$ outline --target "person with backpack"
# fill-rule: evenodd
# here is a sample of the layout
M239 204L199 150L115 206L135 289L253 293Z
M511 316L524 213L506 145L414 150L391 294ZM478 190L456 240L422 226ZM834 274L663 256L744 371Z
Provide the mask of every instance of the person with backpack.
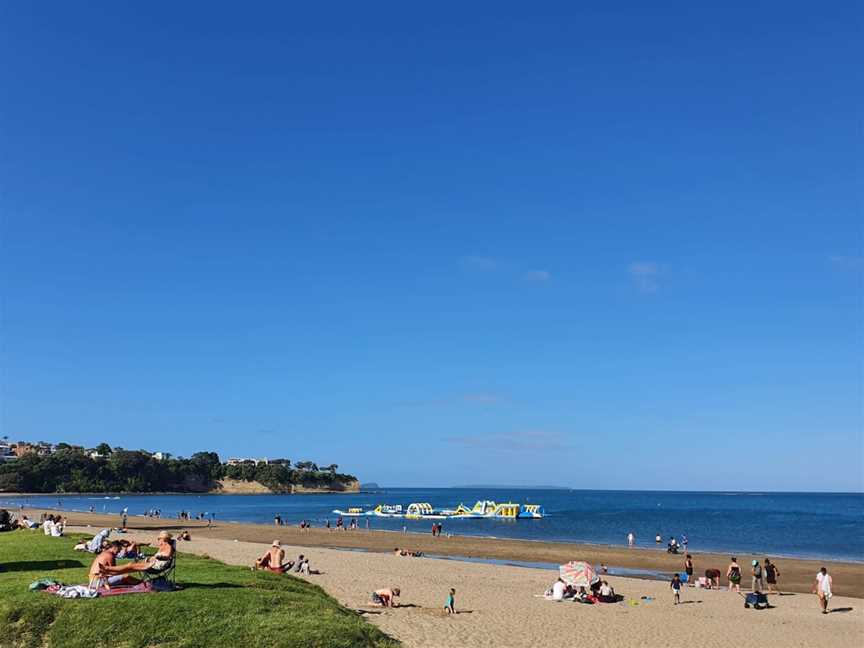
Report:
M752 586L751 588L754 593L761 593L764 588L762 566L758 560L752 560Z
M732 591L733 587L740 594L741 569L740 566L737 562L737 557L731 557L731 562L727 569L726 575L729 583L729 591Z

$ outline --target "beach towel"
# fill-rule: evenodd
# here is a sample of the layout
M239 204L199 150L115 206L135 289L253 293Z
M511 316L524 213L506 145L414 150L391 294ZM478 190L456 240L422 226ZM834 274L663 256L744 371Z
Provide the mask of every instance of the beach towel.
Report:
M157 591L152 582L146 581L135 585L124 587L113 587L109 589L99 589L99 595L103 597L111 596L146 593Z
M87 586L83 585L74 585L61 587L50 593L52 593L63 598L94 598L99 596L99 592L91 589Z

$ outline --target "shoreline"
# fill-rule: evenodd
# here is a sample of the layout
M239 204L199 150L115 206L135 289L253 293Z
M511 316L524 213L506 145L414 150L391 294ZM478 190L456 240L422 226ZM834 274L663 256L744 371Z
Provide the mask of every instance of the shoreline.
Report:
M562 564L571 560L586 560L595 565L605 564L614 568L629 569L666 574L683 571L684 554L674 555L644 547L634 548L576 543L494 538L463 535L433 537L427 533L402 533L398 531L373 530L335 531L317 527L302 530L297 526L280 526L230 522L219 520L209 529L204 521L128 516L128 529L142 531L188 529L194 537L242 541L267 545L277 536L285 543L298 546L389 554L396 547L443 557L544 564ZM839 595L864 599L864 563L844 561L801 559L776 556L780 572L779 589L786 592L810 593L816 573L821 566L828 565L835 580L835 591ZM117 527L118 514L87 513L57 509L25 507L23 512L36 519L42 511L60 510L72 526ZM708 568L718 568L725 575L729 554L691 550L697 577ZM742 584L749 584L749 564L752 559L763 560L767 554L737 553L743 574ZM725 576L720 583L726 584Z
M615 550L625 548L631 551L657 552L666 555L665 545L654 545L644 544L626 548L623 544L613 544L583 540L562 540L554 539L544 540L533 538L511 538L499 536L468 533L463 534L453 533L453 537L467 538L492 542L517 542L586 547L599 551L604 549ZM716 548L710 546L704 549L688 549L691 554L714 555L737 556L752 555L758 557L788 561L804 561L823 564L864 565L864 558L829 557L779 552L756 553L749 549L737 548ZM181 496L264 495L260 493L185 493L170 492L166 493L150 493L146 495L171 496ZM56 506L36 507L24 504L25 509L52 511L90 515L86 510L67 508L60 508ZM261 527L273 527L267 522L242 521L226 519L218 519L217 523ZM56 496L77 496L93 495L95 500L111 500L117 496L106 496L102 493L50 494ZM14 494L0 493L0 509L3 503L2 495L7 495L11 497L49 496L41 493L27 494ZM403 534L399 530L376 528L373 532L399 535ZM338 491L333 493L325 492L313 492L297 493L304 495L355 494ZM149 519L140 514L129 514L128 519ZM407 535L426 536L424 532L409 531ZM177 523L177 518L164 517L159 519ZM115 516L119 513L94 513L95 515ZM16 508L21 502L7 504L9 509ZM288 495L292 493L268 493L275 496ZM120 493L119 495L143 495L139 493ZM676 555L683 561L684 551ZM291 528L290 524L279 528Z

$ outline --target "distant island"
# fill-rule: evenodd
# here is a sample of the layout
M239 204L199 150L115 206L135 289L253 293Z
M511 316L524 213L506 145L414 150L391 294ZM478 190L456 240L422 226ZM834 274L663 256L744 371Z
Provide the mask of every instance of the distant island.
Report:
M197 452L188 458L174 457L166 453L114 448L104 443L92 449L67 444L23 443L11 444L4 442L0 452L0 492L41 493L210 493L225 494L358 492L361 486L355 476L338 472L337 464L320 467L309 460L292 464L289 459L268 459L232 458L223 463L218 454L211 452Z

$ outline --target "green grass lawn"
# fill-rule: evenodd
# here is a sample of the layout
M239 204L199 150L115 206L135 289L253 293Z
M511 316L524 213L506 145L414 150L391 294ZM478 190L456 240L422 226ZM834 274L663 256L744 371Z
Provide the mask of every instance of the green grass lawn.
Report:
M178 558L177 580L184 588L177 592L137 594L104 598L68 600L44 593L28 591L28 585L40 577L51 577L68 584L86 584L91 554L72 551L76 538L47 538L40 530L0 533L0 646L32 647L175 647L210 646L251 647L394 647L399 644L352 612L344 608L319 587L289 576L258 572L183 553Z

